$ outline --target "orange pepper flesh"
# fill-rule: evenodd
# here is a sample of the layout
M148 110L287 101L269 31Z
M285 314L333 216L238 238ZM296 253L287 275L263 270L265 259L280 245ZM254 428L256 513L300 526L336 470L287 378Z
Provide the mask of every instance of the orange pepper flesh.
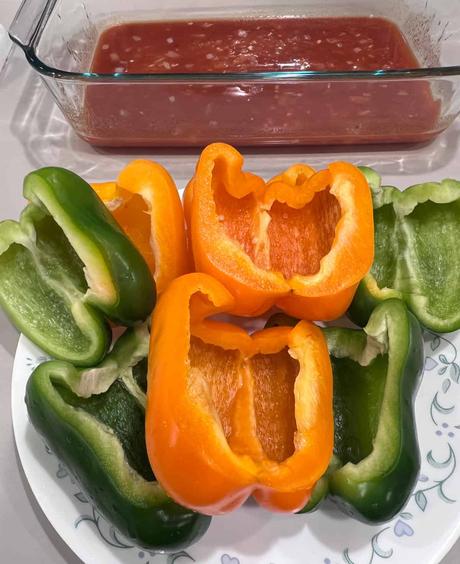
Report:
M105 182L107 183L92 184L93 188L106 205L111 212L114 218L145 259L153 276L155 273L155 259L150 240L151 221L149 215L147 204L141 196L130 192L118 186L116 182Z
M237 299L233 312L238 315L259 315L275 304L294 316L306 319L334 319L343 314L351 301L358 283L370 268L373 258L373 219L371 195L366 180L359 170L347 163L333 163L325 170L317 172L305 165L294 165L267 183L254 175L242 171L243 157L230 146L218 143L207 147L201 155L194 178L190 182L184 199L185 213L188 220L196 269L211 274L222 282Z
M293 512L305 505L317 480L323 475L332 454L333 440L332 395L332 373L326 344L320 329L304 320L294 328L281 327L263 330L250 335L233 324L205 319L210 315L227 311L234 306L234 298L219 282L204 274L190 274L176 279L161 297L154 312L149 360L148 395L146 418L146 444L153 471L167 492L181 504L207 514L221 514L238 507L252 494L263 505L271 510Z
M154 277L158 293L162 292L173 279L191 270L189 255L186 245L185 226L183 213L179 195L173 180L166 170L159 164L146 160L135 160L128 164L121 172L116 182L96 183L91 186L107 206L118 223L144 257Z
M238 242L258 268L280 272L286 280L295 275L312 275L319 271L321 259L330 251L334 238L336 225L340 217L340 206L328 189L316 194L312 201L299 209L292 208L287 204L276 201L271 205L269 212L263 212L269 220L264 237L258 238L254 233L253 223L258 213L258 204L253 196L247 196L239 200L230 196L224 191L215 194L217 216L224 217L225 232L228 237ZM290 245L286 245L286 241L290 241Z

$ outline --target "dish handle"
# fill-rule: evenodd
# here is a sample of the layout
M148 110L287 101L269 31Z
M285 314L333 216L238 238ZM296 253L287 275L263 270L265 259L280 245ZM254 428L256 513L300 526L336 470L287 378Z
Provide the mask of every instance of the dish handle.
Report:
M25 51L30 49L38 32L42 28L41 24L47 19L56 4L56 0L23 0L9 28L9 35L12 41L19 45Z

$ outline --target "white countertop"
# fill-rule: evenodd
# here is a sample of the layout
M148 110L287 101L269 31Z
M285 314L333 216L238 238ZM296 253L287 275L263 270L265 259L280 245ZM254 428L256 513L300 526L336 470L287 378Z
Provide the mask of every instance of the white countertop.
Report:
M0 219L16 218L23 206L22 191L22 178L32 169L47 165L58 165L68 167L90 180L112 179L126 162L138 154L134 151L105 151L92 149L73 134L54 105L51 98L38 78L32 74L20 50L15 48L0 77L0 159L1 173ZM0 561L6 563L27 564L31 562L51 564L64 562L74 564L81 562L56 534L35 501L24 477L15 448L11 422L10 399L10 377L18 335L0 310L0 364L2 371L0 382L0 396L2 400L0 446ZM302 161L314 165L340 157L362 164L369 164L385 175L385 182L405 186L427 178L436 180L446 177L460 177L460 122L430 145L419 149L351 152L337 152L332 156L316 151L309 154L302 150L285 149L278 155L271 150L269 159L265 150L246 151L248 168L267 177L296 161ZM169 169L181 188L194 169L196 151L154 151L141 153L158 160ZM18 6L18 0L0 0L0 24L7 28ZM460 560L460 542L458 542L441 564L457 564Z

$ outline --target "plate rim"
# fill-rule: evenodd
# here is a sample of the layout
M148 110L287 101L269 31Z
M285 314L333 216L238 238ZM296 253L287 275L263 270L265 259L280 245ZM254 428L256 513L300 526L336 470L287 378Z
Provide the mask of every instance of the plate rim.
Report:
M21 415L17 405L19 390L17 379L15 375L19 368L18 351L23 348L28 340L24 334L20 333L15 351L12 370L11 391L11 396L10 398L11 406L13 433L15 444L18 454L20 464L28 485L38 505L40 510L52 527L54 531L66 545L84 564L88 564L87 553L83 554L79 549L79 545L75 545L67 536L53 510L49 509L49 503L47 498L36 488L34 479L31 480L32 471L28 464L23 462L29 457L25 452L27 449L24 442L18 440L18 435L21 424ZM30 420L28 420L26 424L31 426ZM33 426L32 430L37 433ZM36 348L40 348L35 345ZM40 526L43 528L40 522Z
M19 408L19 389L17 373L19 369L19 361L18 353L30 343L37 349L40 350L37 346L30 341L24 334L20 333L14 355L12 372L11 373L11 393L10 400L12 419L13 434L20 464L28 485L41 511L55 532L72 552L86 564L92 562L91 558L88 560L86 552L79 549L79 545L74 543L72 539L69 539L63 527L60 526L61 520L57 517L48 500L35 485L35 481L32 475L31 467L23 462L28 458L26 445L22 440L18 440L18 436L19 430L23 423L22 420L23 414ZM443 560L460 538L460 511L455 525L448 534L437 551L426 564L441 564ZM28 419L26 424L31 426L34 433L37 433ZM67 496L67 492L62 493Z

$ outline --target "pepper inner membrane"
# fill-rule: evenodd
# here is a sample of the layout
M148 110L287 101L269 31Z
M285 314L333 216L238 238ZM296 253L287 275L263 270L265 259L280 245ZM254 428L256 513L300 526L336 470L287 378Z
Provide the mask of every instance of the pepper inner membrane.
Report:
M151 272L154 273L155 269L155 260L151 243L151 223L150 212L147 204L140 194L134 194L119 187L120 197L120 204L112 209L113 216L127 236L141 253L145 260Z
M294 384L299 371L299 363L290 356L287 347L276 354L258 354L247 360L239 351L224 349L192 336L190 341L189 358L189 380L191 392L198 395L198 401L206 401L208 408L214 411L216 418L220 420L225 437L229 441L239 425L235 409L238 402L250 398L250 405L237 413L253 413L255 427L250 432L259 440L266 457L279 463L295 453L294 436L296 432ZM252 389L252 395L240 394L245 385ZM250 378L244 378L249 374Z
M375 437L377 433L388 370L388 354L376 356L369 365L363 366L349 358L340 358L331 357L334 379L334 413L335 425L334 450L344 464L349 462L356 464L371 454Z
M62 337L66 335L66 342L72 344L72 350L77 353L87 350L90 343L89 337L83 333L75 322L69 304L72 297L85 294L88 287L84 275L83 264L68 241L64 233L51 216L45 215L39 219L34 220L37 252L33 255L30 250L19 244L13 243L0 257L0 283L8 300L8 309L20 318L34 320L35 329L47 337L48 344L55 343L62 347ZM36 261L40 264L39 270Z
M101 423L101 428L109 429L114 433L121 444L129 465L147 481L154 481L155 477L150 466L144 441L138 441L144 435L145 421L145 411L138 401L128 390L122 380L115 380L108 390L101 394L95 394L86 399L75 394L65 385L54 383L54 387L66 404L89 414ZM145 371L147 367L144 363L138 367L140 371Z
M287 204L275 201L269 210L261 210L253 194L238 199L229 194L224 186L215 174L213 181L214 195L217 217L224 227L227 236L238 243L245 253L249 255L255 265L263 269L281 272L287 280L296 274L307 276L317 273L320 268L320 261L332 248L336 227L341 215L339 201L331 194L329 189L316 193L312 200L300 209L295 209Z
M417 299L429 296L429 303L423 305L429 313L437 317L449 317L453 311L457 311L460 303L458 288L458 274L452 264L459 264L460 256L460 245L452 246L451 241L456 240L460 229L460 203L439 204L429 201L417 205L411 213L401 218L397 216L392 205L386 205L374 210L375 224L375 257L371 272L375 278L379 288L393 288ZM409 262L413 276L401 276L402 263Z
M400 255L403 251L401 238L398 232L397 219L394 209L391 205L386 205L374 210L375 250L375 256L371 271L376 279L377 283L380 288L389 287L393 287L397 274L397 263Z

